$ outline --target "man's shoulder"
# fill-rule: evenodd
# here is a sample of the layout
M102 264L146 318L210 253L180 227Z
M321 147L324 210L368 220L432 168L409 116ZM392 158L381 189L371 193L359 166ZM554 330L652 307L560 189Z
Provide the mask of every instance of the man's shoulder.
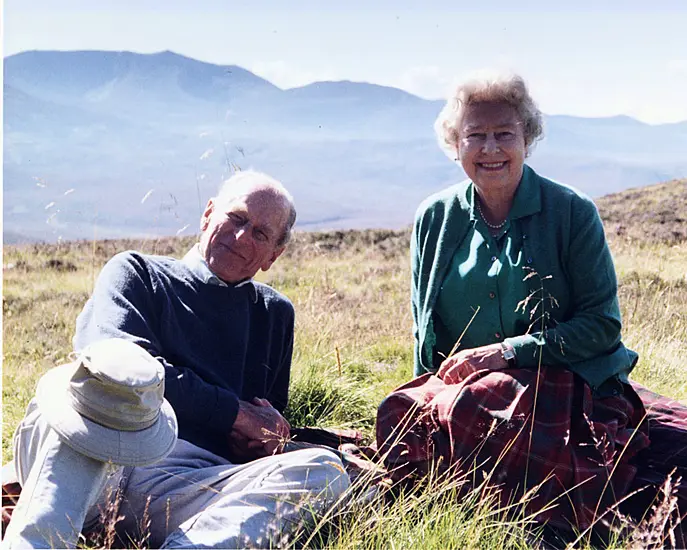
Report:
M104 266L99 277L104 283L117 286L126 285L135 285L139 282L149 289L173 288L180 284L184 285L193 279L193 275L183 261L171 257L154 255L143 253L133 250L116 253Z
M284 312L293 315L294 309L292 302L283 294L267 284L256 281L253 282L256 292L261 302L264 303L266 308Z
M133 250L128 250L115 254L108 262L108 264L117 265L126 265L143 267L150 271L153 270L172 271L182 269L184 264L178 259L166 256L148 254Z

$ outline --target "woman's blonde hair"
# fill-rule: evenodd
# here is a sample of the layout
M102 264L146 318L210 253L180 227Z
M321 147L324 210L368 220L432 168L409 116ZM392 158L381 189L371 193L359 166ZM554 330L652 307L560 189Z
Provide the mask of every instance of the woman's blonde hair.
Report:
M489 76L478 76L464 82L457 86L453 94L447 101L435 122L434 127L440 145L449 158L456 160L456 150L459 138L459 129L466 107L474 103L483 102L497 103L504 102L514 107L523 125L526 150L528 155L535 142L543 137L543 115L530 95L523 77L513 74L504 74L500 73Z

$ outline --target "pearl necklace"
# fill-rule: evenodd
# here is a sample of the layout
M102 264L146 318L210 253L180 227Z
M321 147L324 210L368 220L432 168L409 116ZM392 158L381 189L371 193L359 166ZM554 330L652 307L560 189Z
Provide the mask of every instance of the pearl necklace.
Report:
M476 205L482 219L489 229L498 230L502 229L506 225L507 218L503 220L500 224L495 225L490 223L486 218L482 210L479 200L476 200Z

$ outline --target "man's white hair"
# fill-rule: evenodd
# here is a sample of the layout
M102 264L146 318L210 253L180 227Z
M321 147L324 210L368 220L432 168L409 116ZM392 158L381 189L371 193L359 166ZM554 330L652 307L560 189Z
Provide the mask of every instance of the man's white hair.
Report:
M293 198L283 184L274 178L262 172L251 170L239 171L223 182L215 198L216 201L223 202L245 195L246 191L254 187L259 187L263 189L272 191L275 195L280 197L284 202L285 207L288 211L287 220L282 233L277 243L278 246L283 246L287 244L291 238L292 230L296 220L297 214Z

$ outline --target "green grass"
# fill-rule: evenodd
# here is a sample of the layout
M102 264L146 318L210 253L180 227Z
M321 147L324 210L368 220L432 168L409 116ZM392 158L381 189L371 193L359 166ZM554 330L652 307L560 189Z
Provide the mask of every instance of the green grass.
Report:
M435 548L439 549L484 548L525 549L534 537L531 523L525 518L506 517L504 512L495 510L495 499L482 487L472 490L461 490L464 478L453 479L438 475L431 475L413 491L402 491L391 500L379 495L364 506L354 506L329 521L337 527L336 536L317 541L316 535L311 537L317 542L330 543L332 548L344 549L349 548Z
M356 427L372 440L376 408L389 391L412 377L412 348L409 285L408 231L353 231L298 234L283 257L260 279L282 291L293 301L297 314L291 395L287 415L293 425ZM74 323L104 262L118 251L132 249L181 257L194 240L190 238L149 241L120 241L86 242L5 248L3 263L3 463L11 458L11 438L42 372L69 359ZM535 534L526 518L508 517L494 508L484 489L458 495L455 483L435 478L413 493L404 494L392 502L377 496L367 505L341 510L317 527L309 546L340 548L523 548L531 546ZM618 267L620 300L624 319L623 341L642 356L632 377L653 389L679 399L687 400L687 242L638 242L634 236L612 234L611 247ZM579 546L589 545L584 538Z

